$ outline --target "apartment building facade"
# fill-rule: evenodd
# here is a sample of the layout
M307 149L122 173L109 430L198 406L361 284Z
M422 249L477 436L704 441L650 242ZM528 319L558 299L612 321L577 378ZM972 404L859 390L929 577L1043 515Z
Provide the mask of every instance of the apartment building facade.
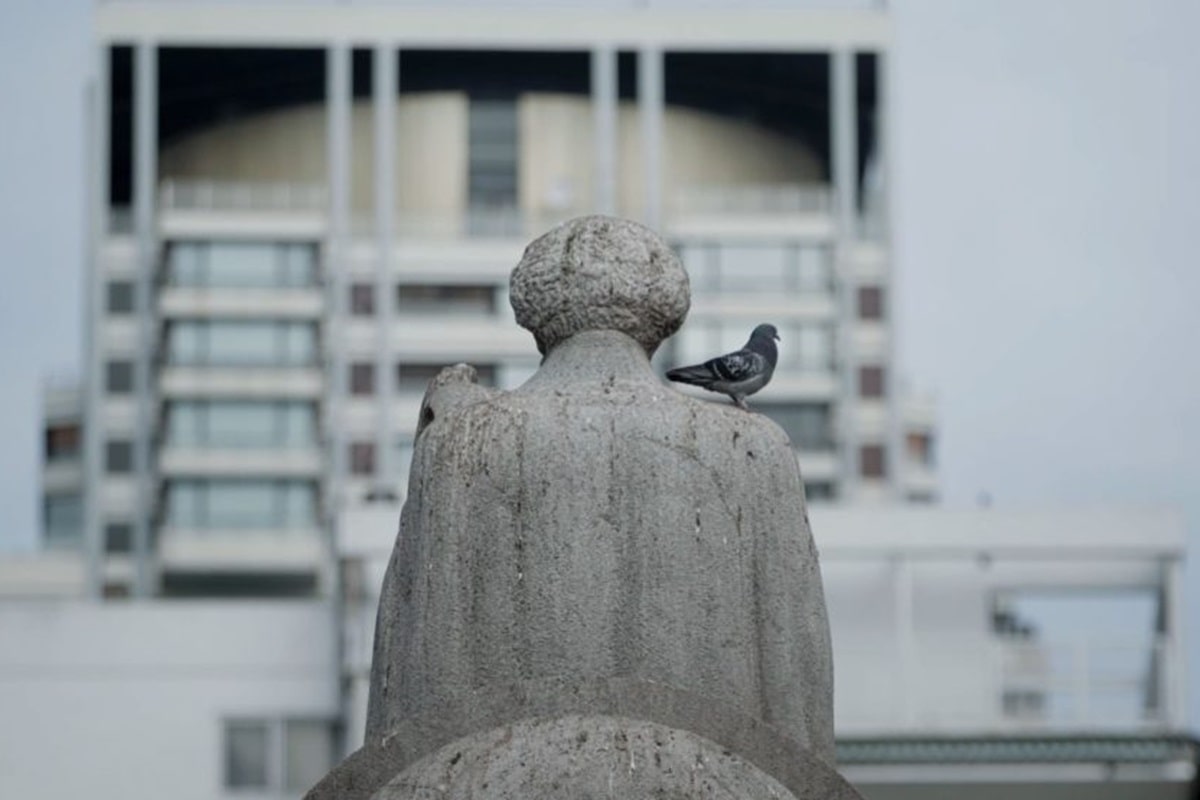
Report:
M311 596L334 582L330 531L338 509L366 498L402 497L421 393L440 366L468 360L492 386L517 386L537 368L536 350L507 307L507 276L527 241L559 220L585 213L611 213L643 220L673 241L693 280L693 309L683 330L657 356L661 367L695 361L737 347L760 320L776 323L783 338L780 368L755 405L789 430L814 502L869 503L934 499L932 404L900 395L895 369L886 182L886 16L876 9L760 9L750 13L640 9L432 9L369 3L301 5L130 3L114 0L96 5L95 80L90 95L91 149L86 377L76 420L47 414L51 430L77 430L78 446L65 458L47 442L46 540L86 551L92 594L110 596ZM76 461L77 485L49 480L63 459Z

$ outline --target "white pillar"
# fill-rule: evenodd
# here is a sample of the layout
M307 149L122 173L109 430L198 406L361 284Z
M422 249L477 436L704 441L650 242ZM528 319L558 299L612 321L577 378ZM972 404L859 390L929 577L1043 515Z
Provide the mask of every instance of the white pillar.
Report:
M591 85L594 139L593 182L594 189L593 212L613 215L617 213L616 197L618 160L617 150L618 81L617 52L612 45L600 45L593 49L591 56Z
M375 131L375 193L377 240L376 305L378 339L376 357L376 394L378 413L376 441L376 483L383 487L393 480L390 425L395 368L390 345L391 322L394 311L394 292L392 278L392 261L394 244L396 173L395 167L396 129L395 122L398 103L398 50L390 44L385 43L375 46L373 92Z
M662 222L662 187L663 173L661 160L663 128L664 80L663 55L661 48L654 46L643 46L638 55L638 100L643 160L644 202L642 220L648 227L658 230Z
M133 441L133 472L136 484L136 515L133 521L135 572L133 592L137 597L151 594L154 577L151 573L151 515L153 500L151 466L151 438L156 418L151 370L156 325L153 292L157 259L157 240L155 228L155 193L157 181L157 44L143 40L137 44L135 53L134 152L134 177L133 196L135 227L138 250L135 309L138 322L137 353L134 363L134 383L137 413Z
M837 235L833 252L839 320L837 332L838 359L843 398L839 416L839 426L841 457L841 500L852 500L857 494L861 474L859 444L856 421L859 404L858 371L854 333L857 322L857 285L852 264L846 255L853 233L854 183L854 166L856 162L856 136L854 114L855 88L853 54L845 49L830 52L830 160L834 199L834 216ZM885 375L885 381L890 381L891 375Z
M326 238L324 264L329 323L324 335L328 336L329 364L325 417L328 422L331 474L325 496L329 504L328 516L334 522L343 502L342 492L346 478L346 438L343 415L349 381L346 357L346 328L349 306L345 264L349 226L350 184L350 49L346 43L336 43L325 50L325 118L328 172L326 176L326 196L329 202L329 232Z
M832 103L831 158L837 220L842 236L853 236L857 204L857 132L856 97L857 93L854 52L844 49L831 52L831 93Z
M103 42L96 47L94 59L95 76L89 95L87 166L89 183L88 204L89 243L87 256L84 260L85 318L83 350L85 362L83 420L83 508L84 540L87 556L87 592L90 597L100 597L102 590L102 563L105 554L104 531L100 518L102 503L102 405L104 394L105 371L103 362L101 324L105 312L102 250L108 233L110 212L109 185L109 156L111 89L110 44Z

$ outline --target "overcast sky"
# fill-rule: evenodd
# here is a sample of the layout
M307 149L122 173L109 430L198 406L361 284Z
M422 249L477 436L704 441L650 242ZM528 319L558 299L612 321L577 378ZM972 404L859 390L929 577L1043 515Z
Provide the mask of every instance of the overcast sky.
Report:
M912 385L938 395L940 415L939 469L947 505L970 505L985 491L998 508L1172 506L1185 513L1193 546L1200 545L1200 367L1194 349L1200 341L1195 309L1200 290L1196 237L1200 230L1200 104L1198 100L1200 4L1187 0L903 0L894 3L893 164L901 360ZM80 267L83 250L83 91L89 56L89 0L3 0L0 7L0 248L5 274L0 297L0 550L31 548L37 523L38 399L43 376L77 371L81 346ZM1189 566L1191 664L1200 667L1200 569ZM1200 720L1200 679L1193 677L1192 720Z

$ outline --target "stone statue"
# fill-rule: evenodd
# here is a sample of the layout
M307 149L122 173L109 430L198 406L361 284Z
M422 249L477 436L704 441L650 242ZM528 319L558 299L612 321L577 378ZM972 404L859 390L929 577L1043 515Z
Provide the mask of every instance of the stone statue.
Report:
M690 304L687 275L670 249L654 232L632 222L592 215L562 224L531 244L510 278L516 320L531 332L545 360L529 382L510 393L481 388L467 365L447 369L432 382L423 404L408 493L378 612L366 744L315 788L309 798L739 798L857 798L834 768L830 643L822 587L796 460L784 432L762 415L682 396L653 373L648 358L682 323Z

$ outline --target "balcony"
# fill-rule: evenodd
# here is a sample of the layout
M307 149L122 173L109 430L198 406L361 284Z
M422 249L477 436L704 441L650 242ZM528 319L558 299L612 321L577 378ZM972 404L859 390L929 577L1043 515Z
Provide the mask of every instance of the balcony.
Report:
M318 572L323 567L325 547L320 530L314 529L210 531L165 527L159 531L158 544L159 561L164 572L233 572L277 573Z
M327 203L325 186L296 183L262 183L210 180L171 180L162 181L159 196L160 234L166 238L225 237L319 238L326 233Z
M165 398L200 397L212 398L229 397L250 399L269 398L319 398L323 391L324 375L318 365L290 367L247 367L179 364L166 364L159 372L159 392Z
M248 448L228 447L222 448L167 445L159 453L159 468L165 476L183 476L209 477L222 476L287 477L315 478L320 476L322 469L321 452L316 448L260 447Z
M324 296L321 288L202 288L167 286L159 294L159 314L165 318L183 317L188 318L219 317L223 319L312 319L321 317L324 310Z
M825 184L748 184L744 185L695 185L678 189L666 209L667 227L671 234L681 236L769 236L790 235L811 238L831 238L836 231L833 215L833 190Z

